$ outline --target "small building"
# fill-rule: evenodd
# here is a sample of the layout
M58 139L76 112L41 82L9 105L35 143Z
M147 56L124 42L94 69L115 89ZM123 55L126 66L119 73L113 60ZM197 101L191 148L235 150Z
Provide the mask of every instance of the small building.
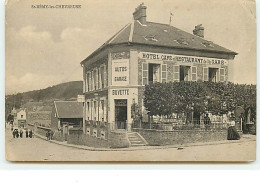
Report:
M26 111L23 109L17 111L17 115L16 118L18 127L25 127L26 123Z
M83 104L82 102L72 101L54 101L54 105L52 110L51 119L51 129L53 130L57 130L64 129L65 127L69 129L69 128L82 127L83 119Z

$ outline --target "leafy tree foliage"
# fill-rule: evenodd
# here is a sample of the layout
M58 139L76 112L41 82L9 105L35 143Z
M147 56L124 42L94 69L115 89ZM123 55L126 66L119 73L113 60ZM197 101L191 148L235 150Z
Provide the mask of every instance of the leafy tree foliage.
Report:
M157 83L146 85L145 90L144 104L146 108L150 115L157 115L162 116L162 115L170 117L174 113L181 113L195 111L201 113L208 111L214 114L221 115L230 111L234 111L237 107L241 107L245 109L250 108L253 116L255 116L256 106L256 85L245 85L235 84L230 82L226 83L202 82L187 82L183 81L181 82Z

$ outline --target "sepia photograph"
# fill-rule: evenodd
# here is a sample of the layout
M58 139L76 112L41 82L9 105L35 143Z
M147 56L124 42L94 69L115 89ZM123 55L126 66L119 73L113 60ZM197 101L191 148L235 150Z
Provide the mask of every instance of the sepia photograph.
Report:
M6 160L14 162L56 161L67 162L76 161L93 162L252 162L256 160L256 132L257 128L256 95L257 72L256 51L256 5L254 0L130 0L8 0L5 4L5 117L5 152Z

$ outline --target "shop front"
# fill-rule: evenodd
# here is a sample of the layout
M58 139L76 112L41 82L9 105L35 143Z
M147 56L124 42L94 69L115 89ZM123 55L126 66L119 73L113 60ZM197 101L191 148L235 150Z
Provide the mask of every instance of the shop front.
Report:
M108 100L109 105L108 112L108 122L111 123L112 128L110 129L114 130L119 129L124 129L130 131L131 131L132 120L131 115L131 107L134 102L138 99L138 89L136 88L118 88L114 89L110 89L109 91Z

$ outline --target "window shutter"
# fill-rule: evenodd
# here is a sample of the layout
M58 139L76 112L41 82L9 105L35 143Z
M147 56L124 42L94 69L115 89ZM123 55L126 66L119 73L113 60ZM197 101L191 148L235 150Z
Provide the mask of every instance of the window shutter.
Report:
M147 85L148 83L148 65L145 61L142 65L142 85Z
M180 80L180 73L179 75L180 67L177 65L176 64L173 68L174 71L173 76L174 74L173 79L173 81L175 81L179 82Z
M162 79L162 83L166 83L167 81L167 64L162 64L162 75L161 73L162 78L160 79Z
M96 86L95 90L97 90L99 85L98 84L99 80L98 79L98 69L96 69L95 72L96 77L95 80L96 78L95 85Z
M106 65L104 65L104 87L108 86L107 85L107 74Z
M85 78L85 91L88 92L88 73L86 73Z
M203 81L208 81L209 79L208 78L209 74L208 67L203 67Z
M92 91L93 82L92 81L92 70L90 73L90 83L89 81L90 85L90 91Z
M193 81L197 81L197 67L196 66L192 66L191 69L191 78L192 76L191 80Z
M220 82L225 82L225 69L224 68L220 68L219 70L220 72L219 77L220 75Z

